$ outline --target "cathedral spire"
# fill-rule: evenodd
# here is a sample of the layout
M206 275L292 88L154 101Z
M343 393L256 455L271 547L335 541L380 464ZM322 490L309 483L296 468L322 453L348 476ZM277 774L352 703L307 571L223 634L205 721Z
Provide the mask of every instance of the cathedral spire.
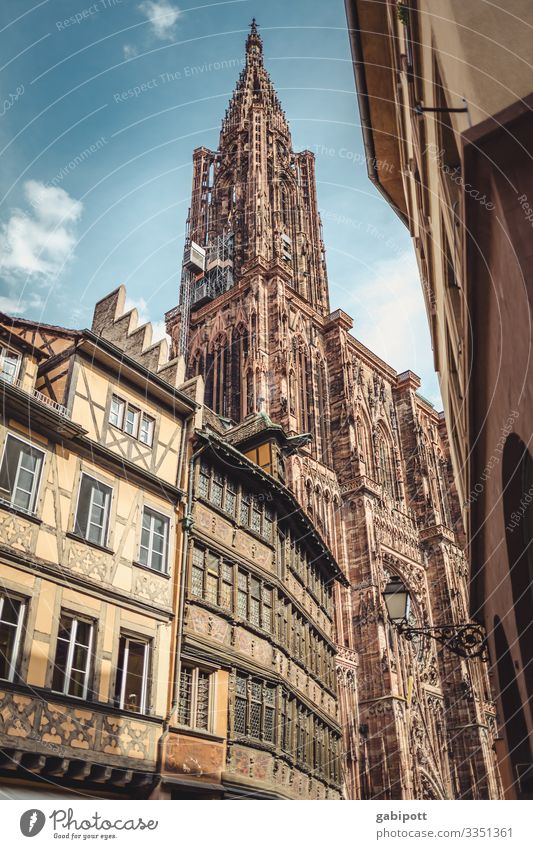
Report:
M262 55L262 40L260 36L255 18L253 18L250 27L250 31L246 43L246 52L247 56L255 55L254 56Z
M237 128L243 126L243 122L249 120L252 111L263 109L265 113L278 131L282 131L289 141L290 135L284 112L268 73L264 67L263 58L263 43L254 17L250 25L250 29L246 42L245 64L238 81L222 123L222 131L220 147L224 147L225 136Z

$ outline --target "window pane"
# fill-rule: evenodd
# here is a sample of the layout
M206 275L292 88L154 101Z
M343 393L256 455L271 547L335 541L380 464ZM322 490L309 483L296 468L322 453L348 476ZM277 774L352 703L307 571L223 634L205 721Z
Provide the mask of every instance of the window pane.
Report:
M223 478L215 472L211 484L211 501L214 505L219 507L222 506L223 484Z
M127 666L125 670L124 705L124 709L137 712L144 711L143 696L143 691L146 685L144 673L145 665L145 653L147 649L146 643L136 641L127 639Z
M234 516L235 515L236 501L236 493L229 488L229 485L226 490L225 499L225 503L224 507L227 512Z
M65 679L67 667L67 661L69 645L68 640L58 638L54 663L52 689L57 692L64 692Z
M0 598L0 607L2 611L0 619L0 679L12 680L14 676L14 666L17 660L17 644L20 639L20 634L22 627L22 619L21 612L23 608L23 602L5 596Z
M88 476L83 473L81 481L75 525L75 533L90 541L103 546L106 543L111 493L111 488Z
M128 406L126 414L124 430L127 433L135 437L137 436L139 421L140 411L134 407Z
M264 733L264 740L268 742L274 742L274 709L269 707L265 708Z
M255 598L250 598L250 623L260 627L260 604L259 600Z
M259 739L261 735L261 705L255 702L251 702L250 709L250 736Z
M246 700L237 696L235 702L235 706L234 729L235 733L244 734L246 733Z
M258 533L261 531L261 513L254 504L252 511L252 515L251 528Z
M203 570L193 565L192 570L192 575L191 588L192 594L198 597L202 597L203 593Z
M124 401L117 396L113 394L111 402L109 418L110 423L117 427L121 428L123 423L124 409Z
M192 669L185 667L181 669L180 691L179 714L178 718L180 724L188 726L191 724L192 689Z
M141 425L139 437L140 441L149 446L151 446L153 441L154 419L146 414L143 414L141 422Z
M167 547L169 520L165 517L149 508L145 507L143 511L143 521L139 554L139 560L141 563L159 571L166 571Z
M9 435L7 438L0 473L0 496L17 507L28 512L33 510L42 464L44 453L30 445Z
M196 722L195 724L197 728L207 729L209 724L209 682L210 678L209 674L199 669L198 676L197 696L196 715Z
M206 588L206 599L214 604L217 604L218 577L209 572L207 575Z
M16 378L18 373L20 361L19 355L14 352L4 348L2 352L0 376L7 382L12 383Z
M200 468L199 483L199 493L203 498L208 498L210 477L210 472L209 468L206 464L202 463Z
M237 598L237 613L241 618L246 619L247 615L247 594L239 588Z
M240 520L242 525L248 525L249 521L249 508L250 510L249 496L243 492L241 498L241 507L240 514L241 512Z

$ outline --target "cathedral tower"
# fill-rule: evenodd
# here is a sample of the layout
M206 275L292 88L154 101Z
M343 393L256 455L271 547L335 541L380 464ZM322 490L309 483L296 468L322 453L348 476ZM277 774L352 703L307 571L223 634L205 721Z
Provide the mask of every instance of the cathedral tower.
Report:
M194 153L192 195L179 306L167 313L167 325L175 350L185 353L189 376L204 375L207 406L236 424L261 411L290 436L300 434L299 450L287 459L286 478L304 512L329 545L351 586L336 588L337 672L344 737L343 775L346 795L352 798L498 798L500 788L493 747L496 725L485 666L478 660L460 659L426 639L408 644L387 622L382 591L392 576L400 577L412 594L412 621L426 626L461 621L467 616L465 559L460 544L460 527L443 418L418 394L419 380L411 371L399 375L351 335L352 321L342 310L330 311L326 266L316 194L314 156L308 151L294 153L287 121L264 65L262 42L254 20L246 44L246 62L222 123L218 151L199 148Z

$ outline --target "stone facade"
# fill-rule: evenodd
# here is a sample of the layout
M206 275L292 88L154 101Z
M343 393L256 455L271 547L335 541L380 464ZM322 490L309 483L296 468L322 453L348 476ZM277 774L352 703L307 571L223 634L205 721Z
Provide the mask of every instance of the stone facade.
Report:
M467 572L444 419L418 394L419 380L411 371L399 375L351 335L352 320L342 310L330 311L326 267L316 195L313 154L294 152L286 120L263 63L262 42L254 23L246 44L246 63L225 116L217 151L201 148L194 153L193 186L187 238L212 252L218 236L230 241L231 278L207 297L209 273L193 282L192 293L183 286L180 305L166 316L175 351L186 337L188 377L204 376L207 404L229 425L263 413L296 442L285 458L286 479L303 512L328 543L350 586L335 585L338 688L344 737L343 780L347 798L499 798L500 786L493 748L497 732L486 667L480 660L461 660L425 637L408 643L388 624L382 593L390 575L400 575L413 596L412 621L424 626L468 619Z
M347 0L346 6L369 177L404 222L412 238L426 306L434 358L449 429L450 451L463 519L470 570L469 610L486 628L502 734L496 748L507 798L533 799L533 593L531 478L533 467L530 444L533 409L530 311L533 297L531 235L533 184L530 150L533 132L531 67L533 46L523 22L531 24L532 10L529 0L512 0L489 7L483 0L442 0L438 17L430 0L387 2Z

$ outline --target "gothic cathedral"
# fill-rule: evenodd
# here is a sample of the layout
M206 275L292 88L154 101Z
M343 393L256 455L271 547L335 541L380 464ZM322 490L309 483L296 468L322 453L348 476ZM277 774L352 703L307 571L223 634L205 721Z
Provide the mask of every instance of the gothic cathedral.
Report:
M262 413L293 439L295 450L285 458L285 479L319 535L328 543L350 586L336 585L337 682L344 739L344 782L347 798L402 799L499 798L500 792L494 749L496 721L485 664L481 660L460 658L424 635L408 641L389 623L382 592L393 576L401 578L411 596L410 622L426 626L467 621L467 564L461 547L462 533L443 416L417 393L421 381L410 371L399 374L351 335L352 319L340 309L331 311L320 217L317 206L314 154L293 151L288 123L263 62L262 41L254 21L247 39L245 65L223 120L218 150L198 149L194 151L192 195L185 252L188 257L197 246L203 251L204 265L185 264L179 306L166 315L175 353L185 353L189 378L201 374L205 382L205 404L230 425Z

